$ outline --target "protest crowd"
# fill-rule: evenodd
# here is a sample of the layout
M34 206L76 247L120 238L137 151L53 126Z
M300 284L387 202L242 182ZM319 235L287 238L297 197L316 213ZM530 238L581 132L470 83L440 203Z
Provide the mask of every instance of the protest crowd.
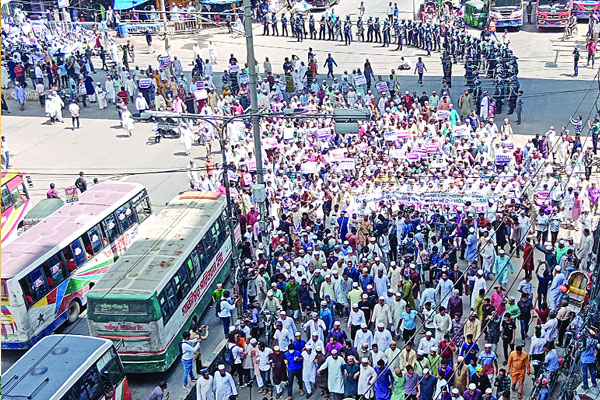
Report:
M215 190L225 194L223 174L227 174L229 189L243 236L238 252L239 277L233 290L220 286L212 296L227 340L223 363L214 375L192 362L202 340L183 335L184 387L193 381L198 398L224 400L238 395L238 389L255 383L260 393L291 399L295 380L302 396L388 400L496 400L527 396L522 387L529 374L539 378L539 400L548 395L548 384L559 368L559 350L583 322L568 308L564 289L571 271L590 271L595 261L592 233L596 227L600 189L592 177L600 120L575 116L558 130L553 126L518 145L510 121L496 119L505 102L520 124L523 110L516 57L495 35L476 37L443 22L399 21L393 13L382 25L383 37L375 21L357 27L359 40L372 40L440 52L444 74L439 91L415 91L426 69L423 59L415 63L413 90L400 85L401 70L414 68L406 59L386 77L375 73L368 59L354 70L338 73L334 57L309 50L305 60L293 54L283 60L254 61L260 74L258 105L272 114L260 120L267 199L267 239L261 234L258 221L262 218L251 191L257 177L251 126L243 119L227 124L224 137L226 161L221 167L210 155L216 149L221 116L242 116L250 104L247 65L232 53L222 74L216 75L217 48L209 42L207 59L200 56L203 49L194 43L194 64L190 76L176 56L170 57L168 35L163 39L166 55L148 67L136 65L133 44L121 44L107 31L76 29L39 29L23 15L3 24L2 88L12 87L21 109L27 104L26 88L35 90L52 123L63 121L62 108L80 102L84 108L116 106L123 126L131 135L134 128L132 113L154 110L204 115L205 119L181 121L180 139L188 155L195 141L208 150L204 165L189 164L190 190ZM359 123L358 132L338 133L330 115L338 108L369 109L371 117ZM334 36L346 22L330 11L318 29ZM290 31L303 41L306 27L303 18L295 17ZM283 109L301 109L315 118L284 118ZM452 67L464 62L464 78L453 78ZM308 22L310 39L315 39L317 27L312 15ZM594 368L584 367L584 385L589 371L595 386ZM279 22L267 18L265 34ZM281 63L283 74L276 73L272 62ZM318 77L319 68L327 68L327 78ZM153 51L151 34L147 34L148 52ZM352 22L342 30L352 36ZM593 359L595 348L585 348Z

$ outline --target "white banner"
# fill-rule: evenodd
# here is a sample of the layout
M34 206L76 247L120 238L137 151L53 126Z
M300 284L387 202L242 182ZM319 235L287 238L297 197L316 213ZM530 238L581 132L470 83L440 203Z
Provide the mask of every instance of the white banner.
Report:
M378 207L381 201L387 203L393 200L401 204L415 207L416 210L421 210L430 209L436 207L446 212L454 213L458 211L465 211L466 207L465 204L468 200L477 213L484 212L488 209L488 201L491 199L498 201L498 196L481 196L454 194L436 193L425 193L419 194L403 192L387 192L379 194L371 194L353 197L356 204L361 203L365 199L370 206Z

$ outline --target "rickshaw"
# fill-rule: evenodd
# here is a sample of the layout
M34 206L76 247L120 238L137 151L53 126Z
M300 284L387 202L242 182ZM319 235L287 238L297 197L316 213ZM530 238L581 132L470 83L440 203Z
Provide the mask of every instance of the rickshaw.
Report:
M465 24L481 29L484 29L487 23L488 19L488 12L487 5L483 1L477 0L471 0L465 3L465 7L464 18Z
M583 306L588 300L588 286L590 282L589 274L583 271L575 270L570 273L567 282L566 289L566 293L568 296L569 309L577 314L581 310Z

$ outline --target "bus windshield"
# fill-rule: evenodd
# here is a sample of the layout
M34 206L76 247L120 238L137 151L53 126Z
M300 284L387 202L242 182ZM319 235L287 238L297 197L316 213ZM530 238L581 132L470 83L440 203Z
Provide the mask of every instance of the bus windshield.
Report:
M567 10L569 7L569 3L571 3L567 0L538 0L538 7L546 8L550 8L562 10Z
M506 7L517 8L521 8L522 4L521 0L492 0L491 5L492 8L501 8Z

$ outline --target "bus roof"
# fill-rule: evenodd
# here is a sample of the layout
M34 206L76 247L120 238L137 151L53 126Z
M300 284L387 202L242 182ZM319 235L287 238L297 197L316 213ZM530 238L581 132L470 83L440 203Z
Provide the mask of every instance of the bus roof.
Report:
M6 170L2 170L1 175L0 183L3 185L7 182L11 180L16 176L20 174L19 172L13 169L8 169Z
M139 183L108 182L96 185L80 195L77 202L66 204L24 233L9 244L2 247L1 268L1 276L3 280L15 277L18 273L51 251L55 253L70 243L61 243L80 231L83 233L89 229L102 218L105 211L112 208L119 203L123 203L130 197L145 188Z
M105 275L91 290L91 295L109 292L114 295L136 295L147 296L161 289L171 277L168 272L169 268L178 268L178 261L182 254L186 254L187 249L197 244L198 238L202 238L214 220L220 215L226 204L226 198L215 192L184 192L171 201L144 232L117 261L111 268L110 273Z
M86 366L86 361L96 354L101 355L113 345L111 340L94 337L73 335L50 335L41 340L25 354L2 375L2 396L6 399L19 399L44 400L53 399L60 389L74 374L79 369Z

